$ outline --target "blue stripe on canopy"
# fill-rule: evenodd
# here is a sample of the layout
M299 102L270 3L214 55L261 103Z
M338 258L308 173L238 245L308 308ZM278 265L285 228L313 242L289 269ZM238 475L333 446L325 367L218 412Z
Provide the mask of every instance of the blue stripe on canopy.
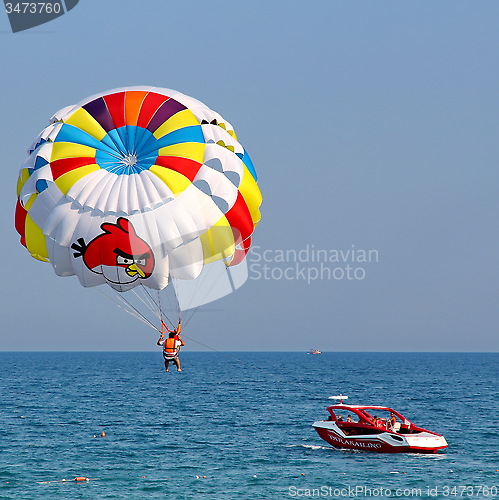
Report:
M164 147L176 144L192 142L197 143L205 143L204 136L200 125L193 125L195 126L190 126L179 129L172 132L159 139L155 139L155 142L152 142L152 138L144 144L139 153L142 155L148 155Z
M36 181L35 187L38 193L40 193L46 189L48 188L48 184L47 180L43 179L38 179L40 180Z
M63 124L54 141L55 142L65 142L84 145L111 153L115 153L117 152L107 145L80 129L72 125L67 124Z
M36 170L48 164L49 162L44 158L40 156L37 156L36 159L35 164L33 168L33 170Z
M251 174L255 180L256 181L258 180L256 170L250 157L246 150L244 150L244 155L237 154L248 169Z
M101 147L96 154L96 163L102 168L117 175L129 175L149 169L154 163L158 154L157 148L148 154L144 154L142 148L138 147L136 143L138 131L142 131L147 143L151 139L150 146L152 147L157 141L150 131L134 126L127 125L110 131L101 141L105 144L113 144L114 148L110 152Z

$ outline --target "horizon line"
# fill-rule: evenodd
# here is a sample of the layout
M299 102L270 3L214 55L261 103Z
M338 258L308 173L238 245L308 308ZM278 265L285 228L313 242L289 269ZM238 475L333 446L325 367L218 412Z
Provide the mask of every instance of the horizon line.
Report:
M348 351L339 350L335 351L322 351L321 354L345 354L349 353L364 354L374 354L378 353L387 354L498 354L499 351ZM70 350L0 350L0 353L75 353L151 353L155 352L161 354L160 350ZM182 352L183 356L187 353L261 353L294 353L311 354L304 350L282 351L277 350L263 351L237 350L190 350Z

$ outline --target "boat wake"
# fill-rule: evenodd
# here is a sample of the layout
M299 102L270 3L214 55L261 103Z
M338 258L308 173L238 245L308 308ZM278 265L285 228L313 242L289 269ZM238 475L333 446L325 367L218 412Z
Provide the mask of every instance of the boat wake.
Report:
M331 449L331 447L324 446L318 445L298 444L294 444L292 445L287 445L285 446L290 448L297 447L302 447L308 449L317 450L321 449L330 451Z
M411 453L411 458L418 459L437 460L442 460L450 458L448 453L442 454L419 454Z

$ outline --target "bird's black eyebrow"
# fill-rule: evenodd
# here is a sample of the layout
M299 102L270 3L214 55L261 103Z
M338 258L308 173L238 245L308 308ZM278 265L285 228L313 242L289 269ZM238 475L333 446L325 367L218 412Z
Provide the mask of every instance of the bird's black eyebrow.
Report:
M133 260L134 258L134 256L123 251L118 248L115 248L113 252L120 256L121 256L125 258L129 258L127 259Z
M137 255L132 255L125 252L118 248L116 248L112 251L118 255L131 260L146 259L150 258L150 253L147 252L143 254Z

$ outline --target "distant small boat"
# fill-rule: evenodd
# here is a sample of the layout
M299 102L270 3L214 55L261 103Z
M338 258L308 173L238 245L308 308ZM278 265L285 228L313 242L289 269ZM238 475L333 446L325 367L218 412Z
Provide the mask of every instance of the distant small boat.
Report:
M317 349L310 349L308 353L309 354L322 354L322 351L321 351Z

